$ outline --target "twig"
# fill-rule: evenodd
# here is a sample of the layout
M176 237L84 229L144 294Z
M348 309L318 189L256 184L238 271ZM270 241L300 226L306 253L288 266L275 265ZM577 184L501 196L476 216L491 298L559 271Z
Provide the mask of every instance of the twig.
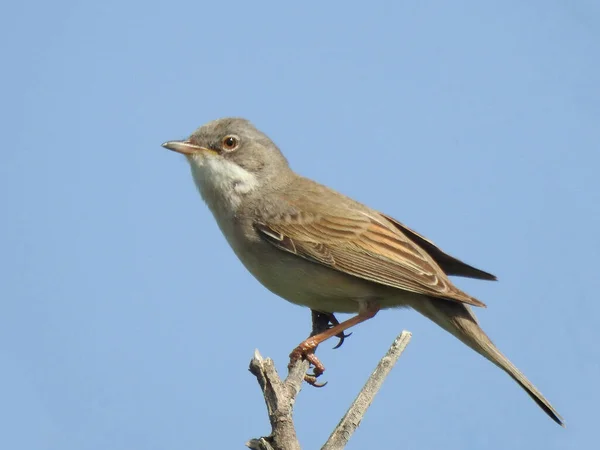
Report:
M246 443L247 447L254 450L301 450L296 433L292 417L295 400L302 386L304 377L309 367L308 361L297 361L290 369L285 381L281 380L271 359L262 357L256 349L250 364L249 370L257 379L263 393L271 425L271 432L269 436L251 440ZM327 441L322 450L336 450L343 449L354 431L358 426L362 418L382 384L404 350L411 337L411 332L403 331L395 340L385 356L381 360L359 394ZM328 316L312 311L313 329L312 335L328 328L329 321Z
M303 383L304 376L309 366L308 361L298 361L291 369L285 381L281 380L275 368L273 361L269 358L264 359L256 349L248 370L256 377L262 390L267 408L272 430L270 436L250 440L245 445L254 450L301 450L296 434L292 417L294 401Z
M256 376L264 396L272 429L271 434L267 437L252 439L246 443L246 446L254 450L300 450L300 445L297 438L292 417L294 401L302 386L305 375L309 367L308 361L297 361L289 371L284 383L278 375L273 362L270 358L264 359L256 349L249 368L250 372ZM311 336L319 333L327 329L329 324L328 316L315 311L311 311L312 319L312 329Z
M387 353L380 361L360 392L321 450L336 450L343 449L354 432L359 425L366 411L372 402L374 397L380 388L384 380L387 376L410 341L412 334L407 331L403 331L394 341Z

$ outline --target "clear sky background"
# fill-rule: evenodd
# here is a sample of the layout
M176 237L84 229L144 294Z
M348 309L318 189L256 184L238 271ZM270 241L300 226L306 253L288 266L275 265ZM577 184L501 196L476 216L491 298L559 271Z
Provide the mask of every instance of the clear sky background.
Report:
M600 250L600 4L593 0L516 1L282 2L106 1L7 2L3 7L1 92L2 162L0 166L0 446L5 449L116 450L242 448L247 439L269 433L266 411L256 380L246 369L255 348L274 359L283 373L289 353L310 331L310 311L276 298L251 277L233 255L194 188L185 159L160 147L165 140L183 138L206 121L225 116L245 116L274 139L296 170L387 213L434 240L442 249L500 277L497 283L457 279L457 284L489 305L478 316L495 343L528 375L567 420L566 431L552 422L508 376L413 311L386 311L359 327L339 351L329 342L318 352L327 367L325 389L303 388L296 405L296 425L304 449L320 447L397 333L408 328L414 337L351 441L348 449L583 449L598 446L600 358L600 315L598 257Z

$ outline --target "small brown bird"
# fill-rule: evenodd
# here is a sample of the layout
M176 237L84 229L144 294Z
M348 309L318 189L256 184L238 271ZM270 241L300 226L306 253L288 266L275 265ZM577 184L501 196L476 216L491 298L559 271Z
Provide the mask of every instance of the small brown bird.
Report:
M270 139L244 119L226 118L211 122L199 128L187 140L166 142L162 146L187 156L196 185L233 250L252 275L268 289L288 301L325 313L358 313L354 317L304 341L291 354L291 359L306 358L314 365L316 377L325 369L313 353L317 345L330 337L343 335L344 330L373 317L383 308L411 307L430 319L510 375L553 420L562 425L564 420L531 382L499 351L480 327L471 307L485 304L455 287L447 275L493 280L495 276L466 264L440 250L435 244L391 217L374 210L292 171L285 157Z

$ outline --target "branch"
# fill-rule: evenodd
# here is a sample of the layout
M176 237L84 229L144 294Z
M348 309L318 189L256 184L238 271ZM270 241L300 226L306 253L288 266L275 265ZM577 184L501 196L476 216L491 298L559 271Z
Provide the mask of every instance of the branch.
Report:
M299 361L291 368L285 381L281 380L275 368L273 361L269 358L264 359L256 349L250 364L250 372L256 376L262 391L267 408L272 430L270 436L251 440L245 444L253 450L301 450L296 434L292 416L295 399L301 388L305 374L309 367L308 361Z
M376 394L379 390L383 382L401 355L411 339L412 334L407 331L403 331L394 341L386 354L380 361L360 392L325 444L321 450L336 450L343 449L354 432L359 425L366 411L371 404Z
M273 361L269 358L264 359L256 349L250 364L250 372L257 378L263 394L267 408L272 431L269 436L251 440L246 443L247 447L254 450L301 450L296 433L292 417L295 400L302 386L304 377L309 367L308 361L298 361L291 368L285 381L281 380L275 368ZM329 438L322 450L338 450L344 448L352 434L359 425L362 418L382 384L410 340L411 332L403 331L395 340L385 356L381 360L359 394ZM324 318L313 312L313 335L328 324Z
M295 399L303 384L304 376L309 368L309 361L297 361L289 371L285 383L280 379L273 362L270 358L264 359L256 349L248 370L257 378L263 394L267 408L272 430L269 436L251 440L246 443L247 447L254 450L301 450L296 434L292 416ZM312 329L311 336L327 329L329 322L328 316L322 314L312 310Z

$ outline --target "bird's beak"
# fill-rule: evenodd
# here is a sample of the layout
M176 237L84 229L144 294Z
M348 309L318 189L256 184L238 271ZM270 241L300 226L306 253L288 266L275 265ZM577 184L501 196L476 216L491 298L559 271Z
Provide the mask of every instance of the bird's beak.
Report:
M176 152L189 156L199 152L207 151L208 149L194 144L189 141L169 141L162 144L163 147Z

